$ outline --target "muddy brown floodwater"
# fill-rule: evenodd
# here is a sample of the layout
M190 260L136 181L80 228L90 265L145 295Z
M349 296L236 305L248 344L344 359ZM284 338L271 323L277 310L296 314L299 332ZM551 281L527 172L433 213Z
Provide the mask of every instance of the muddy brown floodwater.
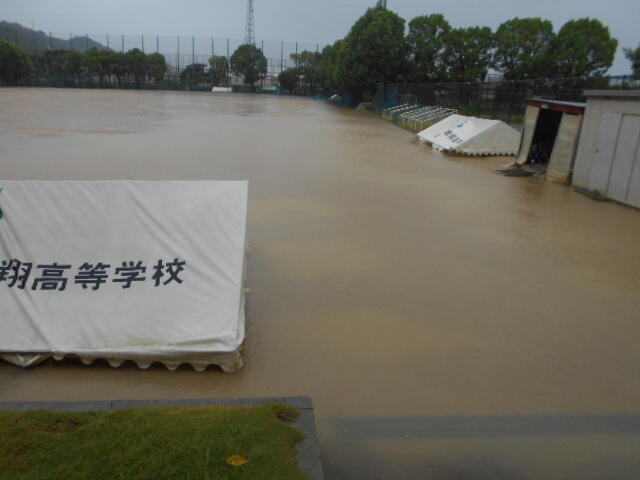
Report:
M619 205L592 201L567 187L532 178L507 178L490 173L506 159L469 159L445 156L415 142L413 135L374 116L302 98L232 94L36 89L0 89L0 179L249 179L250 187L246 366L239 375L226 375L214 369L199 374L186 367L172 373L158 366L144 372L130 365L116 370L102 364L87 367L69 361L26 370L0 364L0 400L80 400L311 395L316 407L326 472L328 479L421 478L440 480L467 479L640 479L640 212Z

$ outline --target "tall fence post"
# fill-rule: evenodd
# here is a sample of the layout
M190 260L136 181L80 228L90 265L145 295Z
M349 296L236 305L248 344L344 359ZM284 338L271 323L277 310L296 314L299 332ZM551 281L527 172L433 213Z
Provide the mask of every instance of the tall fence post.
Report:
M512 86L513 91L512 100L509 110L508 121L507 123L510 123L512 118L512 112L516 104L517 98L517 87L518 83L517 82L513 82L513 88Z
M191 68L192 68L191 72L192 80L192 84L195 84L195 41L193 35L192 37L192 61Z
M178 34L177 39L177 78L179 82L180 74L180 37Z
M294 66L297 71L299 65L298 52L298 43L296 40L295 45L295 62ZM296 82L295 91L298 91L300 86L300 81L301 83L300 77L297 73L296 76Z
M227 72L227 87L230 87L231 83L230 84L231 79L230 74L231 76L230 56L230 41L228 37L227 39L227 61L228 65Z

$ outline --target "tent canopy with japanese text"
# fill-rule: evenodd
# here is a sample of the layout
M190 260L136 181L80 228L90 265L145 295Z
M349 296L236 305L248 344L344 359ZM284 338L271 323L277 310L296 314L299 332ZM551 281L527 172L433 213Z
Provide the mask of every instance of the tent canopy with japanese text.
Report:
M454 114L425 129L417 134L419 141L430 143L436 149L447 152L468 155L517 155L520 148L521 132L501 121Z
M78 356L87 363L99 358L117 366L129 359L146 369L152 362L161 362L173 369L184 362L200 370L214 363L227 372L237 371L242 365L240 349L244 339L244 273L248 184L244 182L192 181L142 182L134 181L76 182L19 181L0 181L0 357L21 366L33 365L49 357L60 359L68 355Z

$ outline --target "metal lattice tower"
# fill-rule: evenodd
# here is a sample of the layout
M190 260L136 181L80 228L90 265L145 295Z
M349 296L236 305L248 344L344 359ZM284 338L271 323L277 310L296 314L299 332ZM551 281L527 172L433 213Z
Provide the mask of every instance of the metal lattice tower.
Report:
M253 0L247 0L246 28L245 33L245 44L255 45L254 15Z

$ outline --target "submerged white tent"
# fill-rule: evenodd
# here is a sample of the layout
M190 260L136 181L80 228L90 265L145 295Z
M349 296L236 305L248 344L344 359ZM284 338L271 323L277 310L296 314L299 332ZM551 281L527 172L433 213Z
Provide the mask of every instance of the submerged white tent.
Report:
M517 155L520 149L521 133L508 125L501 121L477 118L454 114L418 133L419 141L431 143L433 147L442 151L470 155Z
M48 358L60 359L73 354L88 364L95 359L106 359L113 367L131 359L144 369L154 362L161 362L171 369L187 362L199 371L214 363L227 372L236 372L242 365L240 349L244 339L244 272L248 186L246 182L186 181L150 182L68 182L0 181L0 357L19 366L34 365Z

